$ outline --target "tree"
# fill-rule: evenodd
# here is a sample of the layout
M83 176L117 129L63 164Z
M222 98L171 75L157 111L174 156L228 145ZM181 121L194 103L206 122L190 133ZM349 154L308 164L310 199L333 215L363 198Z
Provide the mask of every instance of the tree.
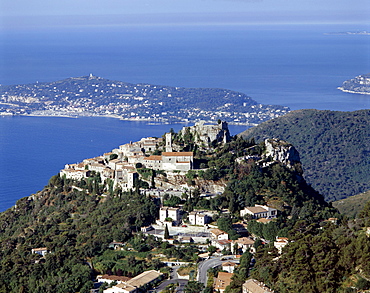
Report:
M166 223L164 234L164 239L169 239L170 237L168 227Z
M203 288L204 290L204 285L202 283L195 281L189 281L185 287L184 293L197 293L202 292Z

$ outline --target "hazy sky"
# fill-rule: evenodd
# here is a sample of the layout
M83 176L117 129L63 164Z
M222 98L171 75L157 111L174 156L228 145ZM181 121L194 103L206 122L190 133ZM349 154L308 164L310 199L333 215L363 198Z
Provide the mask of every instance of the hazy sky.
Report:
M370 0L364 0L65 0L61 1L49 0L0 0L0 20L3 28L9 28L13 26L36 25L48 25L52 26L59 25L120 25L167 24L248 23L357 23L365 25L370 22Z

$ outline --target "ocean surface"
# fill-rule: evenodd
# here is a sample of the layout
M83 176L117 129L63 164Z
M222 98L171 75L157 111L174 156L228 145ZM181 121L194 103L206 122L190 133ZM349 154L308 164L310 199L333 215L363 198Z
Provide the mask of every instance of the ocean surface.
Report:
M260 103L289 106L292 110L308 108L348 111L370 108L370 96L344 93L336 89L345 80L370 72L370 35L325 35L331 32L370 30L369 28L350 25L240 26L221 26L131 27L75 27L16 31L0 31L0 84L17 84L60 80L66 78L92 74L109 79L135 83L146 83L172 86L225 88L245 93ZM178 131L181 125L149 125L145 123L121 121L116 119L102 118L69 119L65 118L1 117L0 125L0 212L10 207L20 198L42 189L50 177L56 174L67 163L72 163L101 154L130 141L134 141L146 136L158 136L172 128ZM244 130L236 127L230 131L235 134Z

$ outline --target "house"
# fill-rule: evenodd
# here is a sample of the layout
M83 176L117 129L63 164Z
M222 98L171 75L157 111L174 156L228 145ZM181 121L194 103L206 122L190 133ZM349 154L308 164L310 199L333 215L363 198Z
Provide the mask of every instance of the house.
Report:
M236 263L228 261L229 262L226 262L222 263L222 269L223 271L227 271L229 273L233 273L237 265Z
M192 211L194 212L190 212L188 216L188 219L191 225L198 225L203 226L211 221L211 217L210 217L204 213L199 211Z
M152 155L148 157L146 157L144 158L143 163L145 167L150 169L159 170L162 168L162 156L156 155Z
M161 207L159 213L159 220L162 222L166 221L166 219L170 218L175 222L179 222L181 219L181 211L179 208L163 207Z
M248 236L249 234L247 228L247 224L242 222L238 222L233 224L232 223L232 227L239 235L244 236L244 235Z
M274 242L274 246L278 251L280 255L282 252L283 247L284 247L289 243L289 239L285 237L276 237L276 241Z
M125 283L120 283L116 285L115 285L110 288L107 289L102 292L104 293L133 293L137 292L137 288L133 286L129 285Z
M223 293L228 285L230 284L232 280L231 279L233 275L233 273L223 272L219 272L216 279L215 277L214 280L213 286L215 291L218 292Z
M131 278L124 276L109 275L105 274L106 275L99 275L98 274L97 279L99 283L104 283L111 284L112 282L116 282L117 284L124 283L130 280Z
M270 289L264 284L254 279L248 279L242 286L242 292L245 293L272 293L275 292Z
M261 205L255 205L255 207L246 207L242 210L240 212L240 216L243 217L247 215L251 215L253 219L265 218L269 219L276 218L277 214L277 210L273 208L267 206Z
M88 170L82 170L68 169L64 169L59 172L60 177L66 176L65 177L68 179L79 180L89 177L91 172Z
M231 248L232 240L225 239L219 240L214 239L211 241L211 245L216 247L218 249L222 251L223 250L231 250Z
M187 171L192 169L193 167L193 156L194 158L193 152L163 152L162 155L162 167L161 169L170 171L172 170Z
M228 240L229 238L229 237L228 233L225 232L219 229L212 229L211 231L210 229L211 236L213 239L218 240Z
M115 241L111 242L108 246L108 248L114 248L112 249L117 250L124 246L124 243L122 242L118 242Z
M130 293L143 292L141 291L147 292L147 289L156 284L156 282L160 281L163 275L155 270L149 270L151 271L146 271L142 273L131 279L126 277L110 276L104 275L105 279L103 277L97 280L104 280L104 281L108 280L119 282L119 284L115 285L111 288L109 288L103 291L105 293ZM116 280L110 280L114 278Z
M146 271L133 278L129 280L126 284L144 290L162 279L163 274L159 272L154 270L149 270L151 271Z
M237 244L239 250L240 248L243 252L244 253L247 251L255 252L254 245L255 241L252 239L248 237L242 237L235 240L232 242L235 244Z
M257 219L256 221L263 224L266 224L272 221L273 221L273 219L261 218Z
M39 254L40 255L44 257L48 252L47 248L45 247L41 248L34 248L30 251L33 253Z

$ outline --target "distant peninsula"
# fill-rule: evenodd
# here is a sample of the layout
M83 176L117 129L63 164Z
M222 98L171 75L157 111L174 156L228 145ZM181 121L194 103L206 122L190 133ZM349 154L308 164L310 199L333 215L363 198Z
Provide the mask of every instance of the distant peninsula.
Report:
M221 120L234 124L255 125L260 123L285 114L291 110L287 107L276 105L265 105L258 103L246 95L242 93L224 89L212 88L188 88L154 85L143 83L135 84L109 80L91 74L87 76L68 78L60 81L6 86L0 86L0 115L64 116L68 117L99 116L112 117L127 120L149 121L163 123L185 123L203 120L211 122Z
M370 32L366 31L346 31L344 32L335 32L325 33L325 35L370 35Z
M359 94L370 95L370 73L368 74L360 75L352 79L348 80L344 82L343 83L341 87L338 87L338 89L344 92L353 93Z

